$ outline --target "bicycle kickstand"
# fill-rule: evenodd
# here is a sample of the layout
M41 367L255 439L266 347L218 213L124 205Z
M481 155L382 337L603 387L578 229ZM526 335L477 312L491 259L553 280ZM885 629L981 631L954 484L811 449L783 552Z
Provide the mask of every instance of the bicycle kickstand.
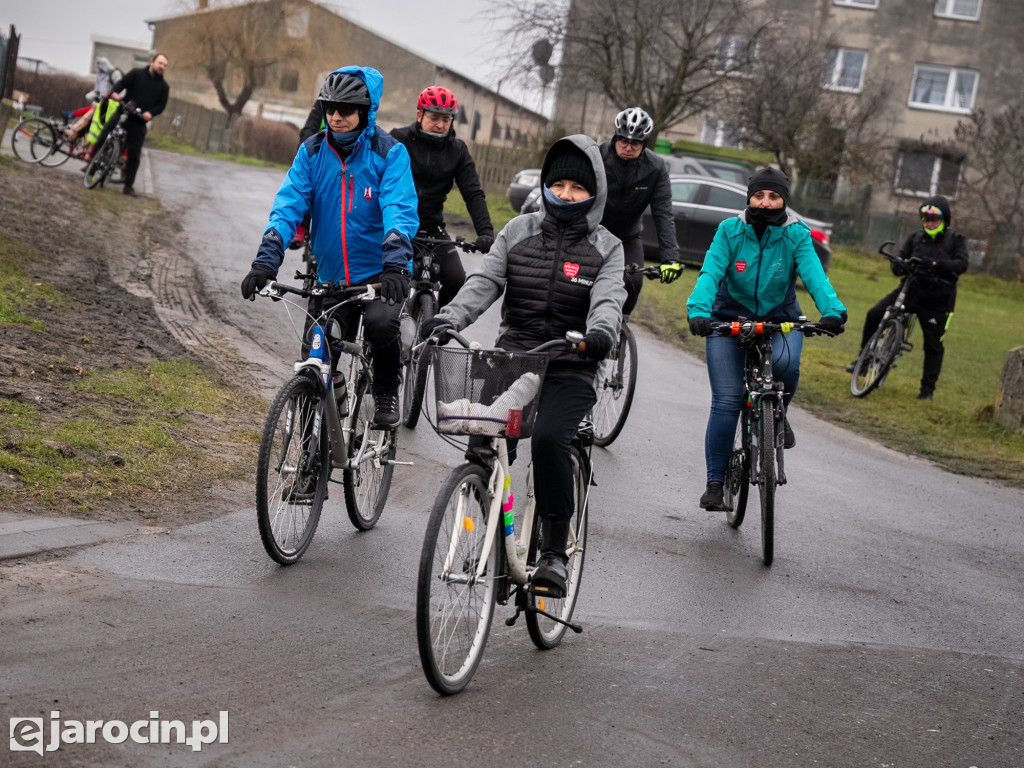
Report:
M566 621L534 606L517 606L515 614L505 621L506 626L513 626L521 614L530 612L539 614L557 623L562 624L570 628L573 632L578 634L584 632L581 625Z

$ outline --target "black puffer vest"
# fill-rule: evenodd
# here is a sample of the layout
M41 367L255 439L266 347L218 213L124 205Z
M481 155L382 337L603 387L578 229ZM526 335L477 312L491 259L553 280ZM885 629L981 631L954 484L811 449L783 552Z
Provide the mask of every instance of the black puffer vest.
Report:
M528 350L550 340L564 337L566 331L575 330L585 334L592 286L602 267L603 257L587 239L588 229L587 221L582 219L568 226L561 226L549 215L542 221L540 234L525 239L514 245L508 253L506 292L504 304L504 318L509 328L497 342L500 347L511 350ZM551 363L559 366L592 367L596 366L572 351L552 351Z

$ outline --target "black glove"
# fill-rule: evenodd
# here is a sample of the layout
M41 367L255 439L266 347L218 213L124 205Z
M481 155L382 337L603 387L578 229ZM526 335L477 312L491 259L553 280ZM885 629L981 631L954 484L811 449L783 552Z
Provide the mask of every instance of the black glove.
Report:
M612 345L612 341L608 334L603 331L597 330L588 332L583 339L584 348L583 355L587 358L593 360L602 360L607 356L611 349Z
M823 316L817 324L823 330L832 335L840 335L845 329L845 322L844 318L836 316Z
M409 295L410 286L409 273L405 270L388 264L380 275L380 300L390 305L401 304Z
M255 294L265 286L267 281L276 279L276 273L272 271L267 267L259 264L254 264L241 283L241 291L243 298L251 301L255 301Z
M691 335L695 336L704 337L710 336L713 332L710 319L703 317L693 317L689 319L689 328Z
M483 234L478 236L475 245L476 250L482 254L487 254L494 243L494 237L491 235Z
M453 325L448 319L438 316L434 316L422 322L420 328L420 340L423 341L434 335L441 337L449 330L455 330Z

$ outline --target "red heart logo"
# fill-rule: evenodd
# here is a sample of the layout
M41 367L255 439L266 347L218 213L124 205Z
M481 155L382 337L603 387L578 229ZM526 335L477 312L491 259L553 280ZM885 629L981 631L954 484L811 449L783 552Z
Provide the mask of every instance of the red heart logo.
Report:
M580 266L578 263L565 262L563 266L563 270L565 275L570 279L574 278L578 274Z
M738 273L744 272L747 266L747 261L736 261L735 264L735 268Z

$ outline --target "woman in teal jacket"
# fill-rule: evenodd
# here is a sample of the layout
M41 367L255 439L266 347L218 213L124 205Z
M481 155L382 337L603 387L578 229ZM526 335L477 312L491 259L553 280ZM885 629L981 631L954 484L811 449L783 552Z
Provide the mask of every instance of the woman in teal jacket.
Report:
M743 373L743 351L733 338L712 335L711 321L729 321L741 318L775 322L794 321L803 315L795 293L796 276L802 279L822 316L820 325L834 335L843 331L847 313L830 283L813 248L809 229L787 210L789 195L788 178L778 170L764 167L748 179L748 207L736 217L725 220L719 226L687 304L691 334L708 337L706 343L708 373L712 389L712 404L705 437L707 487L699 506L709 510L724 510L723 482L744 394ZM785 387L784 403L787 407L797 389L803 336L797 333L773 338L773 370ZM795 445L795 438L786 419L784 444L787 449Z

